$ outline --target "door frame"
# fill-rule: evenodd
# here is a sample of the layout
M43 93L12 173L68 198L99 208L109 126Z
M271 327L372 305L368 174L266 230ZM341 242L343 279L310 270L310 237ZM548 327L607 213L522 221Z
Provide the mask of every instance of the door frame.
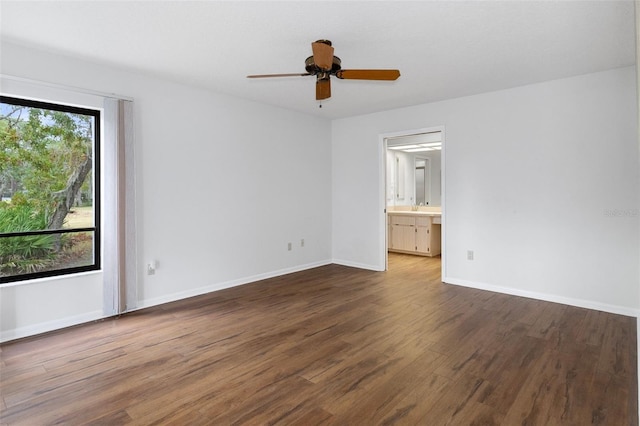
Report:
M441 278L443 282L446 275L446 260L447 256L446 231L446 178L446 134L444 125L382 133L378 134L379 156L379 202L378 200L379 210L378 220L379 226L379 245L381 248L380 259L383 260L384 270L388 270L388 236L387 229L388 217L386 208L387 190L387 139L413 135L440 131L442 136L441 161L441 208L442 212L441 235Z

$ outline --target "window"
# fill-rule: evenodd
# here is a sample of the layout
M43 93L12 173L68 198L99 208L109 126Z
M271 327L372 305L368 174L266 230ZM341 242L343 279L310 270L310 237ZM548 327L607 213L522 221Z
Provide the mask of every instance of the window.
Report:
M100 111L10 97L0 96L0 283L95 270L100 269Z

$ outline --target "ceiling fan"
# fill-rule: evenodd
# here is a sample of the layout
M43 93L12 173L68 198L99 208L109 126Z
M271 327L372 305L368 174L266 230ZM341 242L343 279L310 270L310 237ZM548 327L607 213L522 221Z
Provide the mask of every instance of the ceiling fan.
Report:
M341 59L333 55L334 51L331 41L327 40L318 40L312 43L312 49L313 55L309 57L305 60L305 65L306 73L273 74L253 75L246 76L250 78L289 77L294 76L316 76L316 100L321 100L331 98L331 90L330 79L331 75L341 79L368 80L396 80L400 75L399 70L391 69L355 69L345 70L341 69Z

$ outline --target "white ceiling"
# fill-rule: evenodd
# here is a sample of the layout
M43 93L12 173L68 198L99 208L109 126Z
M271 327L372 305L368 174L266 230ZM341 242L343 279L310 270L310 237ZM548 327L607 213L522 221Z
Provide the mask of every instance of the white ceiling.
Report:
M428 1L424 2L374 1L221 2L217 1L10 1L0 0L0 37L9 41L169 78L216 91L329 118L339 118L496 90L635 64L634 1ZM324 102L321 110L316 100L314 76L271 79L246 79L247 74L304 72L304 59L311 54L311 42L322 38L331 40L344 68L398 68L402 75L396 82L375 82L332 79L332 98Z

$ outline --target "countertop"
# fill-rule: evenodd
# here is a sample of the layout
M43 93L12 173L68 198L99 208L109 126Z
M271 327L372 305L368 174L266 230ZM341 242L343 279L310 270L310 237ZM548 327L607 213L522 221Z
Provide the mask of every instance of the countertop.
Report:
M387 211L388 216L389 215L393 215L414 216L441 216L442 214L441 212L419 211L406 211L402 210L404 211Z

